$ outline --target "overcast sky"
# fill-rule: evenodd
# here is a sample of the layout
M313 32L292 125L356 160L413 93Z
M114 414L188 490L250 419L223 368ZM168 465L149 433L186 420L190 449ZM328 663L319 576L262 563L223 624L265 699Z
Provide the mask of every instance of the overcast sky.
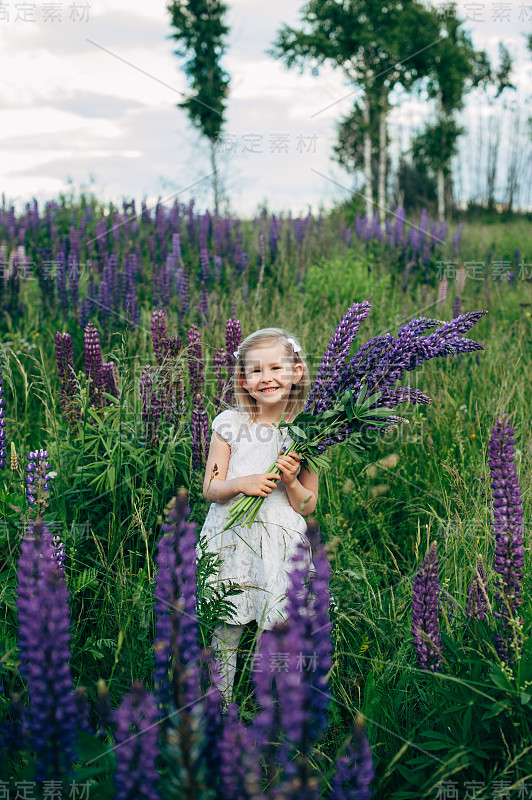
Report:
M159 196L170 205L176 195L183 203L195 196L198 209L212 208L209 180L208 151L182 110L175 107L188 91L179 59L174 56L168 12L162 0L97 0L36 3L6 0L0 4L0 192L19 209L34 196L41 202L71 188L87 187L102 200L120 202L123 197L155 202ZM297 214L347 197L354 180L330 160L337 122L350 110L357 95L333 69L322 68L318 77L288 69L265 54L282 22L297 26L302 0L231 0L228 20L231 30L223 66L232 76L222 159L233 212L250 217L264 201L272 211L291 210ZM515 57L514 81L518 86L519 103L532 93L532 64L525 48L525 34L532 33L532 6L529 0L460 0L458 7L475 44L496 61L499 41L503 41ZM425 101L409 100L391 113L390 132L397 143L408 141L409 126L420 125L431 109ZM484 101L472 101L469 113L476 119L489 111Z

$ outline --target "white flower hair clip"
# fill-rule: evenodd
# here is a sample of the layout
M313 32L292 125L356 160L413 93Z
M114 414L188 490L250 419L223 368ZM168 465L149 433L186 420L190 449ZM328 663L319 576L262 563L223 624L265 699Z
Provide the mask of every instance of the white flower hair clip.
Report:
M296 353L301 351L301 346L298 345L293 338L288 338L287 336L287 341L292 344L292 346L294 350Z

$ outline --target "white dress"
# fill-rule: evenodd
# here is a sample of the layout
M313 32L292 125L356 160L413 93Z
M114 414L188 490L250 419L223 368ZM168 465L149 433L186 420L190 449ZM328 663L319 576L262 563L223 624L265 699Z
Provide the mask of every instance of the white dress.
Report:
M221 556L222 562L217 575L209 578L209 586L232 580L244 589L243 593L227 598L236 605L236 612L229 622L242 625L256 619L259 629L270 629L274 623L286 618L284 613L291 556L295 553L298 542L304 542L307 551L304 557L311 574L314 570L311 546L306 534L307 526L303 516L294 510L290 504L284 484L279 480L276 487L265 499L251 527L236 525L226 531L222 531L227 519L228 509L244 495L240 493L226 502L211 504L201 532L206 549ZM212 428L230 444L231 451L226 480L241 476L265 472L276 462L279 451L284 441L292 450L293 442L286 431L252 422L248 413L235 409L226 409L212 421ZM199 542L196 555L202 555Z

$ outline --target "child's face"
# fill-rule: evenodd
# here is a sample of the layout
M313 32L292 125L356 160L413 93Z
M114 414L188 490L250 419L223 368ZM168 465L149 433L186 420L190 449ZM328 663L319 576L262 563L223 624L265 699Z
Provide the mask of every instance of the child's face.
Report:
M293 385L300 382L303 372L302 364L298 364L293 367L290 358L285 355L284 349L281 344L254 348L247 353L244 366L244 376L241 380L241 384L265 411L271 409L272 415L285 408Z

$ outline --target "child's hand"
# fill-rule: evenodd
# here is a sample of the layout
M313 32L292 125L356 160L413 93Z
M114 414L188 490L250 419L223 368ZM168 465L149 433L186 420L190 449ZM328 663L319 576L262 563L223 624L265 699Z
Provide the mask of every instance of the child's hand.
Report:
M276 473L263 473L244 476L239 479L239 490L249 496L255 496L266 497L275 489L277 485L276 481L280 479L280 475Z
M286 486L290 486L295 482L301 459L297 453L293 451L289 453L279 456L276 466L281 470L282 474L281 481Z

